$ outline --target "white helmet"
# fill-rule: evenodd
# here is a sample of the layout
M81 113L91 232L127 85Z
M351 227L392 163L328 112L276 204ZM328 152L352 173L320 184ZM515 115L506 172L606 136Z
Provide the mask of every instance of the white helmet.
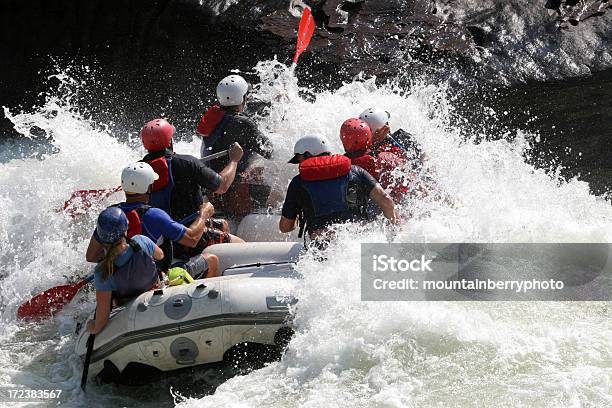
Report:
M244 97L247 93L249 89L249 85L244 78L238 75L230 75L221 80L217 86L216 91L219 102L223 106L236 106L242 104L244 100Z
M146 194L150 185L160 177L155 173L153 169L148 163L142 162L136 162L125 167L122 172L121 179L121 184L125 193L132 194Z
M373 133L388 123L390 116L388 112L380 108L376 107L370 107L360 114L359 118L367 123Z
M295 144L294 149L294 157L288 162L294 164L298 164L299 162L297 155L302 155L308 153L313 156L317 156L323 153L331 153L330 143L323 135L313 134L304 136L298 140Z

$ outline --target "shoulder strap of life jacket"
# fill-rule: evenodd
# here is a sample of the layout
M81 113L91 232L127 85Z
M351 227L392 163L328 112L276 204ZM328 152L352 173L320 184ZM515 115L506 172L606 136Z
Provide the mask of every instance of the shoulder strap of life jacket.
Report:
M205 152L208 153L213 152L215 145L219 140L223 134L225 128L229 122L232 118L232 115L222 110L223 114L222 119L218 121L218 122L210 134L204 139L204 143L206 147Z
M143 230L142 225L142 218L144 215L152 206L144 205L134 209L126 213L128 220L128 230L127 234L128 238L130 238L136 235L141 235Z
M171 194L174 187L174 182L172 172L172 155L167 152L162 155L148 155L142 160L148 163L158 175L159 179L155 181L152 187L152 193L150 199L150 205L163 210L169 214L171 214Z
M142 217L151 207L151 206L144 204L136 208L126 211L122 206L123 203L119 203L111 206L113 207L117 207L121 209L125 214L128 220L128 229L127 234L128 238L132 238L133 236L142 234Z
M219 104L215 104L208 109L204 114L201 119L197 127L197 131L202 137L207 138L212 134L214 130L217 126L223 119L226 113L223 109Z

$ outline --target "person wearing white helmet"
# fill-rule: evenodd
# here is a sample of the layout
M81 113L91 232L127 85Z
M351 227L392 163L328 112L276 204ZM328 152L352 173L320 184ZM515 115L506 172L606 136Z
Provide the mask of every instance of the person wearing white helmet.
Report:
M272 149L270 141L259 129L256 123L244 113L250 87L243 77L234 74L223 78L217 86L216 91L218 103L207 110L199 122L196 132L202 139L201 155L204 157L225 150L234 142L238 142L244 149L244 155L238 164L236 180L232 187L224 196L213 198L216 206L228 216L235 218L239 218L260 207L264 206L270 191L269 187L263 185L261 178L262 168L253 168L252 164L255 153L266 159L271 159ZM226 164L227 158L212 159L208 164L210 168L218 172Z
M390 113L379 107L372 107L365 110L360 114L359 118L368 124L372 132L372 151L375 155L381 152L389 152L399 156L406 160L410 161L413 169L417 170L422 166L422 162L425 158L419 143L415 141L412 135L400 128L392 133L389 125Z
M148 206L152 185L159 177L148 163L142 162L137 162L129 165L124 168L121 175L121 184L126 197L126 201L113 206L122 210L128 218L127 238L137 235L144 235L161 247L165 255L163 261L158 264L159 269L165 272L169 269L172 259L172 242L191 248L196 247L204 235L214 234L214 229L208 226L214 213L214 208L209 202L203 205L188 227L174 220L162 209ZM202 253L194 256L185 262L185 268L193 278L218 276L219 260L214 254ZM101 241L95 230L86 253L87 260L91 262L97 262L103 254Z
M395 224L399 219L392 199L368 172L357 166L353 166L349 158L343 155L331 153L331 145L323 135L305 135L294 145L294 156L288 163L299 164L299 174L293 178L289 184L279 223L280 232L286 233L296 229L296 221L300 218L300 237L306 231L313 240L323 235L327 227L335 223L368 220L368 213L366 207L370 198L381 209L385 217Z

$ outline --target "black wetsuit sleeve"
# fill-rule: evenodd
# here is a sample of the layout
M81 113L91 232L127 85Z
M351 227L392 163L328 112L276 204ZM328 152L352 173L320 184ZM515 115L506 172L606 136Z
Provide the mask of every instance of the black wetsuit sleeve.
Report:
M192 156L180 155L183 160L187 161L190 168L189 174L196 179L192 181L211 192L216 191L221 184L222 180L220 175L205 165L198 159Z
M282 212L282 216L289 219L296 219L302 208L299 202L299 197L300 181L297 175L290 183L288 187L286 196L285 201L283 205Z
M243 132L245 133L241 139L245 144L244 148L257 153L266 159L270 159L272 155L272 146L270 140L259 129L256 123L251 118L244 118L243 123Z
M378 183L374 177L364 169L358 166L352 165L351 171L355 180L359 185L361 190L365 196L368 196Z

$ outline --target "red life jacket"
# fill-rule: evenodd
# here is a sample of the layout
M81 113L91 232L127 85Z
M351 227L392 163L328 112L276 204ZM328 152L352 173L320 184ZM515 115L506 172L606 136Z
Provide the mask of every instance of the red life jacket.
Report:
M333 179L345 176L351 171L351 160L345 156L341 155L333 155L331 156L324 156L312 157L300 163L299 168L300 177L305 181L321 181Z
M405 158L389 151L383 151L378 154L374 160L379 176L378 180L383 188L390 191L390 193L396 202L401 200L401 199L408 191L409 182L413 180L414 176L411 172L409 173L403 172L400 178L393 175L393 171L404 166L406 162Z
M148 154L142 161L148 163L158 175L160 177L152 185L151 193L149 204L154 207L159 208L172 215L171 208L171 196L174 185L172 173L172 157L171 152L166 151L164 152L157 152Z
M207 111L202 117L197 127L197 132L203 136L203 137L207 137L211 135L215 129L224 118L225 112L219 105L215 105L210 108Z
M170 178L170 171L168 162L167 157L163 156L154 159L148 162L151 166L156 174L160 177L154 181L151 192L156 192L161 190L169 184Z
M399 147L392 144L385 144L381 145L376 149L377 155L384 152L392 153L393 154L399 158L404 162L407 160L407 156L405 151Z
M379 172L374 159L368 152L364 152L362 155L355 157L350 157L352 164L360 167L367 171L371 175L378 181L379 176Z
M131 210L127 210L122 206L127 203L122 203L114 205L121 209L125 214L128 220L128 228L127 235L129 239L136 235L142 235L142 223L141 218L152 206L145 205L135 208Z

